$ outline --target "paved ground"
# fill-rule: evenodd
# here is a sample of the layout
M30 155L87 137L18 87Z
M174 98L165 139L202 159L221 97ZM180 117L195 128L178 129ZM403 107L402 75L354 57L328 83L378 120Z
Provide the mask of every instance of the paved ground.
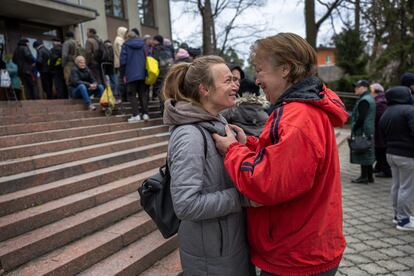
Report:
M361 275L385 275L414 276L414 232L404 232L397 230L392 222L393 214L391 206L390 196L391 178L376 178L375 183L368 185L351 183L350 179L355 178L359 176L359 165L354 165L349 163L349 152L347 144L343 143L339 148L340 154L342 183L343 187L344 231L347 242L347 248L339 270L336 275L356 276Z

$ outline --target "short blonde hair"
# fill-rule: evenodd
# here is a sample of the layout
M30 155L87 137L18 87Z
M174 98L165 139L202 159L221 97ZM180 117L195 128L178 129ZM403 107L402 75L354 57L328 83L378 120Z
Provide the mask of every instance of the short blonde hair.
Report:
M317 69L316 65L317 61L316 52L310 44L304 39L298 35L293 33L280 33L276 35L257 40L251 47L251 58L254 62L257 59L269 59L274 67L282 65L288 65L290 68L290 72L287 78L290 83L295 83L307 77L314 76L316 75Z
M196 59L191 63L182 63L172 66L165 79L163 86L162 93L165 99L173 99L176 101L183 101L192 102L200 104L199 84L203 84L207 89L214 88L214 79L210 69L212 65L219 64L225 64L224 60L221 57L212 55L203 56Z

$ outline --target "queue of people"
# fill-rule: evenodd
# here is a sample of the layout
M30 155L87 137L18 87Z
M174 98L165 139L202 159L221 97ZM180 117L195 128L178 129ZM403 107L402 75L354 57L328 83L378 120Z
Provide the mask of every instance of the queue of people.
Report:
M414 219L412 205L414 201L414 87L414 74L406 72L401 76L401 86L393 87L384 92L384 88L378 83L371 84L366 80L361 80L355 83L355 94L359 96L352 114L352 137L365 137L371 142L371 146L366 150L362 152L351 151L351 163L361 164L361 175L356 179L352 180L353 183L362 183L366 184L374 182L374 171L376 177L392 177L393 184L391 190L392 205L394 211L393 222L398 230L407 231L414 231Z

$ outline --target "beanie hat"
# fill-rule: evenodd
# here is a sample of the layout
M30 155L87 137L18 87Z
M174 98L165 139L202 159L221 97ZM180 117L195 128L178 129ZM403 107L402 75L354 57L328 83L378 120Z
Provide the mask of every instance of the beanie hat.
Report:
M401 78L401 84L402 86L411 87L409 86L414 85L414 74L412 73L407 72L403 74Z
M35 40L37 41L34 41L32 45L34 49L35 47L35 49L44 43L42 42L44 41L39 40Z
M384 89L382 85L378 83L375 83L370 86L374 91L383 92L384 92Z
M175 60L186 59L184 58L189 58L189 54L188 51L187 51L184 49L180 48L180 50L179 48L175 56Z
M159 42L159 44L163 45L163 42L164 38L160 35L156 35L152 38L155 40Z

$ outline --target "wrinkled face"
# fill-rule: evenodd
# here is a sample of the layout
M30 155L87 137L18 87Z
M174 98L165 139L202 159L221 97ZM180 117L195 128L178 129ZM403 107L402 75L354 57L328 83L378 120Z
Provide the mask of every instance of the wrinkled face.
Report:
M218 113L222 111L235 105L236 101L236 96L238 89L238 85L233 80L233 75L227 65L223 64L215 64L210 67L214 81L214 88L210 88L207 95L208 97L208 104Z
M267 100L274 104L283 93L292 84L286 80L289 73L289 69L285 66L274 66L269 59L259 58L255 58L256 78L256 84L260 86L263 90L266 96Z
M76 63L79 68L82 69L86 68L86 62L84 58L81 58L77 59Z

